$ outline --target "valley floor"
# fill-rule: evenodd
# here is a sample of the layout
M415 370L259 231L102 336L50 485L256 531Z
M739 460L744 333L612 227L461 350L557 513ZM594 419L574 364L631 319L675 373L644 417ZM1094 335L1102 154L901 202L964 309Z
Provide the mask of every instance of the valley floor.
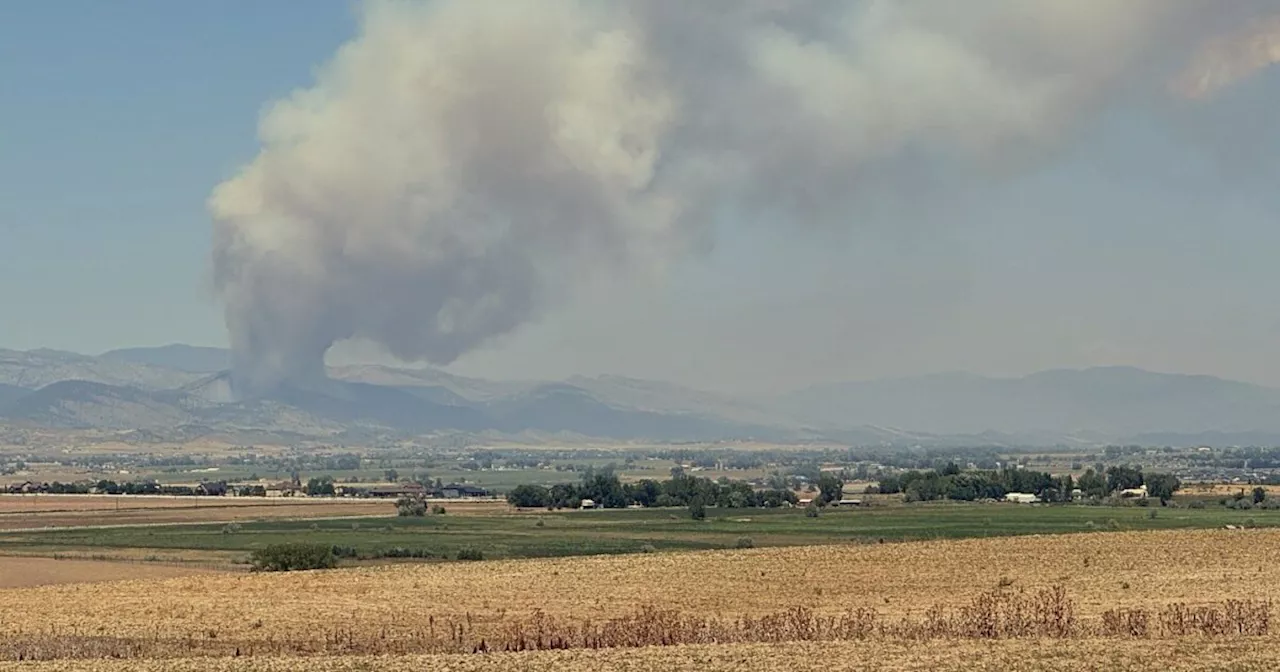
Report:
M279 574L217 574L0 590L0 601L25 607L0 614L0 660L23 659L22 670L373 670L377 669L690 670L1001 669L1275 669L1280 663L1280 635L1270 629L1271 605L1280 599L1280 530L1171 530L977 539L371 567ZM476 653L527 641L551 642L562 633L571 650ZM639 646L657 641L694 642L679 646ZM995 619L988 634L981 618ZM611 647L592 651L590 641Z

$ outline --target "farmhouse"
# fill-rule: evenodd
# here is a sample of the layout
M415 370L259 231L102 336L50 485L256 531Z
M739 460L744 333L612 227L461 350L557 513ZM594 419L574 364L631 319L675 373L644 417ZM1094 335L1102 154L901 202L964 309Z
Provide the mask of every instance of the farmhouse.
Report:
M451 483L440 488L439 495L444 498L450 499L467 498L477 498L489 496L488 490L470 485Z
M1017 493L1016 492L1006 494L1005 499L1006 502L1010 502L1024 504L1036 503L1040 501L1037 495L1030 493Z
M21 484L10 486L10 491L15 493L26 494L34 494L49 491L47 484L41 484L30 481L27 481Z
M382 485L373 486L366 491L370 497L381 498L396 498L404 496L423 496L427 493L425 487L419 483L402 483L404 484Z
M580 505L580 509L592 509L596 508L596 503L591 499L582 499Z
M201 482L195 489L195 494L202 496L226 496L228 491L227 483L223 482Z
M280 481L282 482L267 485L265 491L267 497L290 497L301 493L301 486L290 481Z

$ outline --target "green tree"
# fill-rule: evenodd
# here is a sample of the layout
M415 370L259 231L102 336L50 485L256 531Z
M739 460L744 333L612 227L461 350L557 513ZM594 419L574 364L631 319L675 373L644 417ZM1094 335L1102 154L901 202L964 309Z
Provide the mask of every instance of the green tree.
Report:
M1106 471L1107 492L1111 493L1126 489L1138 488L1144 484L1144 478L1140 469L1126 465L1109 467Z
M1181 486L1181 483L1177 477L1171 474L1151 474L1146 476L1145 481L1147 488L1148 495L1159 499L1162 505L1166 503Z
M696 500L690 503L689 508L690 515L693 520L704 520L706 517L705 505L700 500Z
M828 472L824 472L819 476L817 484L820 495L816 500L821 506L839 502L843 497L843 490L844 482L839 477L832 473Z
M399 478L399 474L397 470L393 468L387 469L384 473L385 479L389 482L393 483L398 482Z
M1100 498L1105 496L1107 492L1107 484L1106 479L1093 469L1089 468L1079 479L1077 485L1085 496Z
M427 507L425 500L419 497L403 496L398 499L396 504L398 516L407 517L422 517L426 515Z
M330 496L335 494L335 488L333 478L327 475L317 478L310 478L305 489L306 494L310 496Z
M539 508L549 506L551 502L550 492L547 488L539 485L525 484L512 489L507 495L507 502L518 508Z

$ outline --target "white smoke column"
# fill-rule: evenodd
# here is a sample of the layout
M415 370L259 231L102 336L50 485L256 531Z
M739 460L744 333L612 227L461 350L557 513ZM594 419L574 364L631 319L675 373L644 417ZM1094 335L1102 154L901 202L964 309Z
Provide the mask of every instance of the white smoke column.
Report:
M1209 40L1198 49L1192 64L1171 83L1171 89L1176 93L1188 98L1206 98L1220 90L1252 75L1261 69L1280 62L1280 16L1271 16L1252 21L1240 30Z
M215 279L226 301L238 384L262 388L283 378L320 377L324 351L337 340L360 336L374 340L401 358L448 362L486 338L504 333L531 318L547 299L548 284L572 282L651 247L669 248L675 204L653 185L659 141L674 113L674 104L644 69L647 60L620 12L559 1L531 3L448 2L428 4L370 3L358 38L344 47L320 75L317 85L274 104L260 124L264 150L240 175L220 186L210 202L215 219Z
M1128 89L1166 80L1199 42L1256 14L1254 9L1220 12L1216 3L1175 0L972 0L967 2L843 0L616 0L442 0L420 3L388 1L365 4L360 31L319 73L315 85L274 103L261 120L262 153L212 194L215 281L225 303L240 390L264 390L283 380L323 377L323 355L334 342L357 337L373 340L401 359L445 363L524 324L572 295L575 286L608 276L659 271L705 237L716 214L750 212L778 225L843 223L866 175L907 152L984 166L1056 146L1076 124Z

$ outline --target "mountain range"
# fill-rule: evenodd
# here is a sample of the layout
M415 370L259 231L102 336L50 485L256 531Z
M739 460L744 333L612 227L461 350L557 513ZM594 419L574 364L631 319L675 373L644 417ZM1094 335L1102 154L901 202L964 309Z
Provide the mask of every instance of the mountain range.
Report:
M1208 376L1157 373L1126 367L1046 371L1016 378L995 378L963 373L818 385L774 396L753 398L694 390L674 384L615 376L575 377L562 381L494 381L463 377L437 369L367 365L332 367L327 381L303 386L282 386L266 397L242 400L231 395L228 350L172 345L111 351L97 356L50 350L20 351L0 350L0 424L61 429L138 430L158 437L213 433L276 432L299 436L330 436L346 432L409 434L460 432L539 437L592 437L629 440L698 441L747 438L771 441L833 441L865 445L1019 445L1127 443L1168 444L1280 443L1280 390Z

